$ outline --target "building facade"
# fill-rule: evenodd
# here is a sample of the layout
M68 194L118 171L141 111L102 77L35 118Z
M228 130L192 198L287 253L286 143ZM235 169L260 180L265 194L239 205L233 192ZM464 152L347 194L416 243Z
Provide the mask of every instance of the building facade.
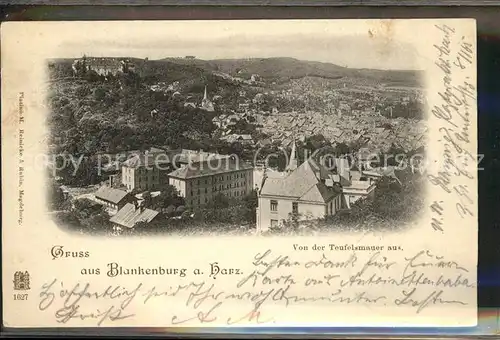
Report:
M162 150L155 150L144 153L136 154L127 160L122 165L122 183L126 188L127 191L138 190L160 190L168 184L168 174L173 168L170 157Z
M376 180L357 171L351 172L348 160L344 158L336 158L331 161L332 170L328 169L320 163L310 158L297 167L296 147L293 142L292 151L286 171L282 177L267 178L264 174L258 197L259 202L256 214L257 224L257 231L266 231L270 228L277 227L291 221L297 221L309 219L318 219L334 215L341 209L350 209L352 204L360 200L373 198L376 186Z
M364 199L371 199L375 196L376 180L371 176L366 175L363 171L351 171L347 159L338 158L335 159L336 169L336 175L334 176L334 180L340 183L342 187L342 191L344 198L344 207L350 209L352 204Z
M372 199L375 194L376 185L374 181L368 180L364 181L360 180L352 180L350 185L343 187L343 193L347 207L348 209L353 204L360 200L367 199Z
M186 206L194 210L202 208L212 202L216 195L221 194L232 200L242 198L253 190L253 167L243 162L228 158L212 160L192 163L174 171L169 174L169 184L175 187L179 192L181 196L185 198Z
M334 215L342 208L342 192L340 187L336 185L330 187L325 184L329 178L327 170L311 160L307 160L286 176L282 178L264 178L262 186L259 192L257 215L257 232L266 231L272 228L293 220L319 219L328 216Z

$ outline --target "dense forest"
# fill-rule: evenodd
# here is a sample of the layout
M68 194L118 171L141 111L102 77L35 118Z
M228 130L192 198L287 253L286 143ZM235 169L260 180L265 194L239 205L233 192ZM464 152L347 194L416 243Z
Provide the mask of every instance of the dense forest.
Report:
M100 76L91 70L75 77L70 62L51 63L48 104L52 112L48 121L51 131L51 142L55 153L66 152L73 154L93 155L97 152L114 152L135 149L144 149L154 145L166 145L174 147L187 147L199 140L211 139L215 128L212 122L215 112L207 112L196 107L184 106L186 102L200 103L205 85L209 90L218 89L219 94L229 96L235 93L235 85L200 70L194 73L193 68L176 65L169 69L170 74L162 74L154 64L148 62L148 67L138 72L119 73L116 75ZM163 82L178 79L179 73L187 80L181 83L182 91L175 93L152 91L150 85L162 80ZM191 70L191 79L184 69Z

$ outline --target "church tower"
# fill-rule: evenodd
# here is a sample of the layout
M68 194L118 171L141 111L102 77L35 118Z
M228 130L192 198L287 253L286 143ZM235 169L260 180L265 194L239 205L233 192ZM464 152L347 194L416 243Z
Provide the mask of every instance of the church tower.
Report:
M214 111L214 107L212 102L208 99L207 90L207 86L205 86L204 92L204 96L201 104L201 108L207 111Z
M292 143L292 150L290 156L289 162L286 168L286 172L292 172L297 169L298 164L297 163L296 147L295 138Z

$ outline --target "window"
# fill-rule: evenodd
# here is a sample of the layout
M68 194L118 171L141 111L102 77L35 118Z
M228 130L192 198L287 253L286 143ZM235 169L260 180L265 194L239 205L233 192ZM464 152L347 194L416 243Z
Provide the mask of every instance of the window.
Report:
M200 185L200 180L197 180L197 185Z
M278 209L278 202L274 200L272 200L271 199L270 204L271 211L277 211Z
M294 214L298 214L298 202L293 202L292 205L292 213Z
M206 187L205 190L205 194L208 193L208 189Z
M208 184L208 180L206 178L205 180L205 184Z
M278 220L271 219L270 221L271 227L272 228L274 228L278 226Z

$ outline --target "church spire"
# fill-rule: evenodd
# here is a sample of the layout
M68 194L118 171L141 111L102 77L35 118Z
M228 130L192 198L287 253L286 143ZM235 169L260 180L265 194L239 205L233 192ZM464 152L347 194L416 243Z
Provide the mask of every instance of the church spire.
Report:
M201 107L203 109L212 112L214 111L214 106L212 102L208 99L207 91L207 87L205 84L204 92L204 96L202 100Z
M292 148L288 165L287 164L286 170L287 172L291 172L297 169L297 163L296 146L295 139L294 137L292 144Z

